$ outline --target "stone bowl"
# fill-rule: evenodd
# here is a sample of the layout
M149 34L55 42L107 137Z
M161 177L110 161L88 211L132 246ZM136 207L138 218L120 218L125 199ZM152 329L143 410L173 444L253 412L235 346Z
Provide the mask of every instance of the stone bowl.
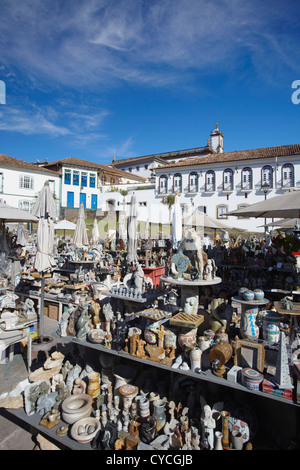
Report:
M79 420L74 423L71 428L70 433L72 438L78 442L83 443L87 443L93 440L96 435L100 429L100 421L96 418L92 417L88 417Z
M62 403L62 417L63 421L69 424L72 424L81 419L89 417L91 413L92 407L92 398L87 394L77 394L67 397Z

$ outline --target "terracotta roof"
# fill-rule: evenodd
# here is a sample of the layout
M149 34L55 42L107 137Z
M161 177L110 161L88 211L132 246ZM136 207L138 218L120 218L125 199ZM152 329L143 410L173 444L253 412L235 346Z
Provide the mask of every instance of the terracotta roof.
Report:
M46 168L37 166L36 164L28 162L8 156L4 154L0 154L0 167L5 166L7 166L16 168L20 168L32 171L32 170L37 171L53 173L57 173L52 170L50 170Z
M97 170L101 170L105 172L120 176L121 177L139 180L140 181L145 181L145 178L131 173L120 170L109 165L104 165L78 158L72 157L67 157L67 158L50 162L43 164L47 167L62 166L62 165L69 166L67 165L78 167L82 167Z
M171 163L154 169L156 170L161 170L165 168L178 167L213 164L220 163L243 161L267 158L300 155L300 144L292 144L283 146L259 148L255 149L227 152L209 155L201 157L188 158L171 164Z

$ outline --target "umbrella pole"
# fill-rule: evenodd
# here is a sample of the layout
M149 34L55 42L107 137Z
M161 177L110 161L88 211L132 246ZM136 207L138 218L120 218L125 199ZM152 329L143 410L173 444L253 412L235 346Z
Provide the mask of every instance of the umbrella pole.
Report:
M42 272L41 283L41 288L40 307L40 320L39 331L40 341L43 342L44 332L44 272Z

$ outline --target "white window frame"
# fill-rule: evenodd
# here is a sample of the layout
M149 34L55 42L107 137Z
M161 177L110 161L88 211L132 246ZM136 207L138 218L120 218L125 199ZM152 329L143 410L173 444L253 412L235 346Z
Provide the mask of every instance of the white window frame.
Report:
M19 184L21 189L27 189L31 190L34 189L34 179L32 176L28 175L20 175L20 177Z

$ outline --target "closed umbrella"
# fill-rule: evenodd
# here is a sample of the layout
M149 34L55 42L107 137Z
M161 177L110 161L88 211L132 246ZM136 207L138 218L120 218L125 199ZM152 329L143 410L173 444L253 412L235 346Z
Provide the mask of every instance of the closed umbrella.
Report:
M25 246L27 243L26 231L24 225L21 223L18 224L17 233L17 244L22 245L20 246Z
M55 265L53 257L54 233L54 224L53 219L57 217L57 207L50 189L49 183L46 181L37 198L35 205L32 212L38 219L37 240L37 250L34 268L42 274L41 287L40 318L40 340L43 341L44 333L44 273L51 270Z
M145 224L144 235L144 239L147 240L149 239L150 235L150 224L149 219L147 219Z
M133 263L137 262L137 207L137 203L135 193L133 193L130 203L130 208L128 220L127 231L127 263Z
M119 239L121 239L125 242L127 237L126 236L126 228L125 213L124 211L120 211L119 213L119 217L118 232Z
M177 248L182 238L182 214L181 207L179 203L178 195L176 194L175 196L173 209L172 224L172 238L173 248Z
M92 242L95 243L99 240L100 237L99 232L97 221L97 220L95 217L92 231Z
M85 217L84 206L82 202L79 209L78 215L75 232L74 235L73 243L77 246L86 246L89 244L85 222Z

